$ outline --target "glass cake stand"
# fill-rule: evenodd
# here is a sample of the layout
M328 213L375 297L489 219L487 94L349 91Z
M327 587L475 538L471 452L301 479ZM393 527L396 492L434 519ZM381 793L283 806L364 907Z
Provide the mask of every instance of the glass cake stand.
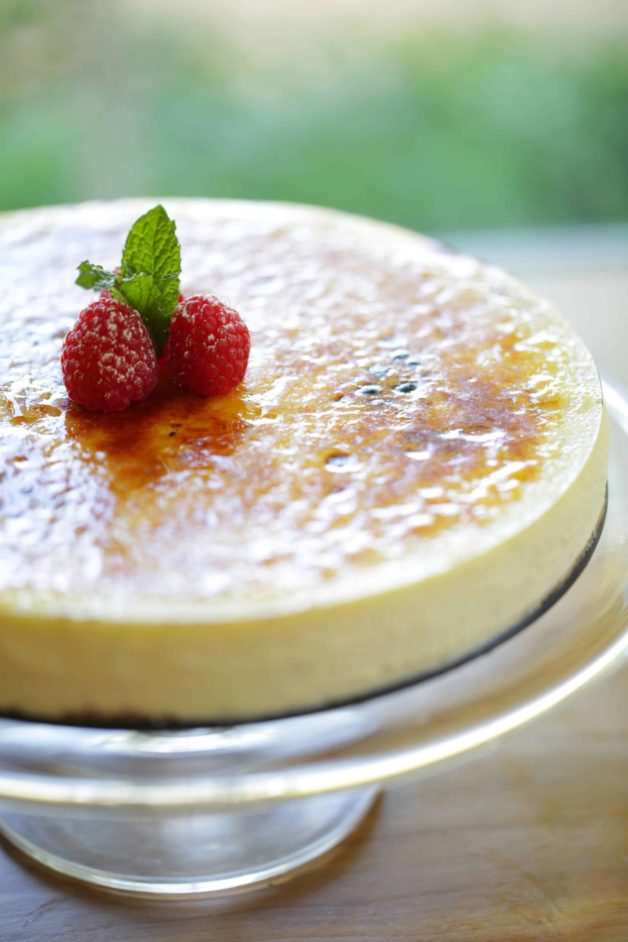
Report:
M393 692L377 695L361 702L288 718L223 727L169 731L82 728L12 720L0 720L0 828L7 839L37 861L65 874L116 891L169 898L232 892L281 880L332 848L356 827L383 786L406 776L428 774L539 716L617 663L628 646L628 399L617 385L604 384L612 426L608 513L601 537L588 563L559 601L529 626L467 662Z

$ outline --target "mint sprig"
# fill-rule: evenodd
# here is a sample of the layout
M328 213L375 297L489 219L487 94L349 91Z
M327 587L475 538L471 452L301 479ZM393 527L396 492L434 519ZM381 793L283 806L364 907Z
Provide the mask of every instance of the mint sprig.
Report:
M110 289L115 285L116 274L109 272L100 266L92 264L88 261L82 261L78 267L79 275L76 280L76 284L87 289L96 290L101 290Z
M170 320L178 300L181 268L181 254L174 221L169 218L163 206L158 205L137 219L132 226L126 239L119 271L111 272L88 261L80 262L76 285L92 290L110 290L114 297L127 303L139 313L149 332L158 354L162 351L168 335Z

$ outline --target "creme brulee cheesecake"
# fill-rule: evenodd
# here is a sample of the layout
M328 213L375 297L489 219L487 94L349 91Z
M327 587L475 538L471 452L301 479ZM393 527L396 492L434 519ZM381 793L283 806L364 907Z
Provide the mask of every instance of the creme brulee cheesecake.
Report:
M0 712L46 718L108 722L202 722L281 714L363 696L454 662L530 617L559 592L591 548L604 513L608 439L598 378L590 354L556 311L506 274L394 227L319 209L276 204L172 199L167 204L184 250L183 292L217 294L240 311L251 330L251 356L244 383L224 397L202 398L162 382L151 398L118 414L91 413L68 401L61 377L60 345L87 297L72 284L77 263L87 255L115 265L128 226L146 205L136 200L7 214L0 222L1 324L0 366Z

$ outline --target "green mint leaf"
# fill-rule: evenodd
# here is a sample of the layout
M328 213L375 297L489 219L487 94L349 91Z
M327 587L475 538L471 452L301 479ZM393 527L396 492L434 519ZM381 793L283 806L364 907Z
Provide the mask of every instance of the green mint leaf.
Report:
M178 281L181 269L181 254L174 221L170 219L162 206L158 205L142 216L134 223L127 237L122 257L122 274L131 274L140 272L152 275L159 290L169 287L168 294L173 295L175 282L178 296Z
M161 279L159 283L160 303L161 308L164 314L169 320L178 302L180 291L180 261L179 263L179 271L168 274Z
M115 282L116 278L115 274L106 270L99 265L95 265L84 259L78 266L79 275L76 279L75 283L84 288L100 291L112 288Z
M168 334L170 319L178 300L181 265L180 249L174 221L170 219L162 206L158 205L136 220L127 237L122 257L121 275L116 281L116 286L143 318L159 353Z
M143 273L139 273L126 278L119 278L116 287L117 290L131 307L140 312L149 310L154 303L154 281L152 275Z

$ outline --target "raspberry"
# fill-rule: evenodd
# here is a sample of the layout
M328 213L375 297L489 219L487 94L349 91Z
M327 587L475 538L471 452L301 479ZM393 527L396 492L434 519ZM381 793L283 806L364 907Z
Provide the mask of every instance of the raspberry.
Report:
M76 323L65 338L61 360L64 381L70 398L90 410L109 411L122 411L133 401L144 399L153 391L157 380L157 364L155 351L147 330L138 313L129 306L112 298L101 296L81 312Z
M222 395L227 393L241 382L246 370L250 348L250 337L248 329L237 312L214 297L193 296L179 304L175 310L171 323L169 343L169 354L171 369L178 382L189 389L202 395Z

